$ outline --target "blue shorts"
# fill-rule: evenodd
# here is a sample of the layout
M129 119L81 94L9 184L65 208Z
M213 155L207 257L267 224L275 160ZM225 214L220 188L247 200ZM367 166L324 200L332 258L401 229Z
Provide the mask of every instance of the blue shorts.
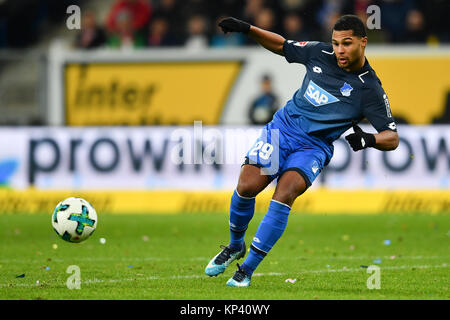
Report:
M323 142L318 138L310 136L298 128L290 128L283 109L280 109L274 116L273 120L264 126L260 136L251 148L246 155L244 164L251 164L263 169L263 172L269 176L271 180L278 178L283 173L287 171L297 171L305 180L307 187L310 187L313 182L330 160L333 152L333 147Z

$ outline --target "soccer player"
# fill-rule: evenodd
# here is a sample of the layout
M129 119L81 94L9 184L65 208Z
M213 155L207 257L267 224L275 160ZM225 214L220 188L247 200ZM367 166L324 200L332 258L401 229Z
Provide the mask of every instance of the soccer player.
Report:
M292 205L297 197L304 193L331 159L333 154L333 142L352 126L354 132L345 137L354 151L372 147L382 151L395 150L399 144L399 140L387 97L375 72L371 67L365 55L365 50L368 40L363 22L355 15L343 15L334 25L330 43L306 41L302 42L287 40L279 35L231 17L223 19L219 24L224 32L240 32L246 34L268 50L285 57L289 63L300 63L305 65L307 71L300 89L296 91L292 99L274 115L272 121L265 125L260 136L247 154L241 170L237 186L231 198L229 223L230 233L230 241L207 265L205 273L210 276L216 276L222 273L232 262L245 256L246 250L244 238L247 227L254 214L255 198L272 180L277 179L277 184L267 212L260 224L251 244L248 256L226 284L230 286L245 287L250 285L251 277L257 267L284 232ZM366 118L378 133L374 134L365 132L356 124Z

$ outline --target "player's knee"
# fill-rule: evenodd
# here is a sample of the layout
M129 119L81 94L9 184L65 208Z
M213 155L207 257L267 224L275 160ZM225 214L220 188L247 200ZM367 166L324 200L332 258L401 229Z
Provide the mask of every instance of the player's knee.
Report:
M273 199L279 201L288 205L292 206L297 197L298 197L305 192L307 188L306 183L303 178L299 178L296 172L288 172L278 184L274 194Z
M239 181L239 182L236 189L239 195L243 197L254 197L259 193L258 188L255 187L252 183L244 181Z
M274 196L273 194L273 199L280 202L285 204L291 207L296 199L299 195L299 194L291 190L283 190L285 191L281 191L275 192Z

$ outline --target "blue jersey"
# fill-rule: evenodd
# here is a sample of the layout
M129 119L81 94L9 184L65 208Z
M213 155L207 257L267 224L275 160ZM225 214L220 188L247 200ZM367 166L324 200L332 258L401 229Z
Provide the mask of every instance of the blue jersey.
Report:
M378 132L386 130L397 130L390 108L388 99L375 72L371 67L366 59L364 66L359 70L354 72L348 72L339 67L331 44L320 42L299 42L288 40L284 44L283 49L286 60L291 63L300 63L306 66L306 73L301 88L296 91L291 101L284 108L285 117L289 124L290 129L300 129L305 133L318 138L330 145L354 124L366 118Z
M319 42L296 42L287 40L284 44L283 49L286 61L300 63L306 65L306 73L301 88L296 91L293 97L284 107L277 111L271 122L265 125L260 136L247 154L245 162L259 167L272 179L279 177L283 172L295 170L303 177L308 188L333 157L333 142L352 126L365 118L369 121L378 132L386 130L396 130L396 125L392 116L387 96L382 87L380 81L366 59L364 66L356 72L347 72L339 67L331 45Z

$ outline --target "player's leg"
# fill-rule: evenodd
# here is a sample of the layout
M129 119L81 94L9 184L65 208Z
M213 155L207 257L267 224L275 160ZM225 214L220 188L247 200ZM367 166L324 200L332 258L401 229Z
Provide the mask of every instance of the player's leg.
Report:
M205 269L205 273L210 276L216 276L224 272L226 268L235 260L242 258L246 252L246 248L244 238L248 225L254 214L255 204L255 197L271 182L267 175L261 174L261 169L254 165L245 164L241 167L241 171L237 187L232 196L230 206L230 215L229 219L230 233L230 243L226 246L220 246L223 250L213 257Z
M244 238L248 225L254 214L255 206L255 198L270 182L269 176L262 174L261 170L258 166L245 164L242 167L237 187L232 196L230 207L230 215L229 219L230 231L230 240L229 247L233 250L240 250L245 245Z
M274 116L274 120L267 124L261 132L261 134L247 153L245 164L241 167L241 171L238 185L232 196L230 207L230 217L229 221L230 229L230 242L227 247L223 247L223 251L221 252L212 259L205 270L206 275L214 276L224 272L225 268L233 261L245 255L246 251L244 240L245 233L248 225L254 214L255 200L255 196L265 188L272 180L278 176L281 165L286 158L290 151L289 144L286 140L287 136L282 131L279 123Z
M249 254L241 266L239 266L235 274L226 284L230 286L246 286L250 285L250 280L253 273L256 268L272 248L283 233L286 228L291 207L297 197L301 195L306 190L308 185L303 176L296 171L285 171L279 179L277 186L269 207L268 211L261 222L258 228L250 248Z
M251 276L257 267L267 254L273 247L285 230L291 208L296 198L307 190L320 173L327 162L329 155L325 149L309 142L307 138L289 142L297 148L292 152L281 162L281 173L271 202L268 211L258 227L257 231L250 247L249 253L242 265L238 269L233 277L227 284L233 286L246 286L250 285Z
M285 152L281 147L289 144L281 142L284 136L280 131L276 121L272 121L266 124L262 130L260 135L246 155L246 162L242 167L237 187L232 196L230 207L230 215L229 219L230 233L230 243L218 254L209 262L204 272L210 276L215 276L224 272L225 268L233 261L244 256L246 252L244 238L248 225L254 214L255 202L256 195L264 189L278 174L280 166L279 165L284 157Z
M286 206L291 207L297 197L304 193L309 186L309 182L307 183L304 176L299 171L295 170L288 170L283 173L278 183L272 198L273 201L283 204Z

